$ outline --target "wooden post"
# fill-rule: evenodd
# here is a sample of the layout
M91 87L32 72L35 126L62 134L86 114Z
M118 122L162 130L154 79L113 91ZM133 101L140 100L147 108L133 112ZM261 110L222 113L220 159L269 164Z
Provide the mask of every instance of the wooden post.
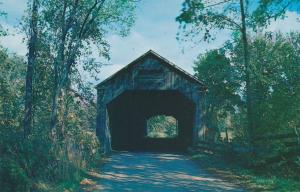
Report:
M199 134L201 134L201 106L200 102L201 102L200 98L200 94L197 92L195 95L193 101L194 99L195 107L194 121L193 134L193 145L196 145L199 139Z
M97 100L97 123L96 134L99 139L100 143L100 148L101 152L106 153L112 152L111 151L111 136L109 127L108 114L105 101L104 100L105 89L98 89L97 94L98 95Z

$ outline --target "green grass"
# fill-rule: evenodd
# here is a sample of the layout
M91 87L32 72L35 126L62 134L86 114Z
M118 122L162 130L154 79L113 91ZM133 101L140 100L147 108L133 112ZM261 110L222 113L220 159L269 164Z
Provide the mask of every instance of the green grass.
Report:
M220 155L210 154L201 154L200 153L191 155L191 158L197 162L201 167L207 170L211 173L226 180L228 180L237 184L249 191L261 191L296 192L300 191L300 182L290 178L285 178L281 176L272 174L266 170L256 170L252 168L249 168L239 165L238 160L233 161L229 161L229 160Z
M93 190L96 186L96 183L98 179L102 177L98 169L92 170L94 169L90 169L88 170L81 170L80 173L70 179L59 182L52 182L40 180L34 182L33 187L33 191L46 192L74 192L91 191L95 191ZM104 162L105 158L103 157L104 158L100 161L99 159L99 167Z
M45 181L38 181L34 183L34 191L47 192L76 192L80 190L80 181L78 180L68 180L70 181L66 181L58 183L53 183Z

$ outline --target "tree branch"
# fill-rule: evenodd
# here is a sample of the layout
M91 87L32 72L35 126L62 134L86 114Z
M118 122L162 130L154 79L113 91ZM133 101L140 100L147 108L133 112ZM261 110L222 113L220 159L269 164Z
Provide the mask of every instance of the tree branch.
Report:
M99 4L98 8L97 9L95 14L97 14L99 12L103 5L105 1L106 0L101 0L99 3L98 0L96 0L92 7L89 10L85 18L79 33L79 37L81 38L85 33L86 31L84 30L86 25L88 24L86 23L89 23L93 22L96 16L92 17L90 21L88 22L88 20L90 16L93 11L97 6Z
M205 6L204 9L207 8L216 6L229 2L234 0L226 0L224 1L223 1L209 5Z

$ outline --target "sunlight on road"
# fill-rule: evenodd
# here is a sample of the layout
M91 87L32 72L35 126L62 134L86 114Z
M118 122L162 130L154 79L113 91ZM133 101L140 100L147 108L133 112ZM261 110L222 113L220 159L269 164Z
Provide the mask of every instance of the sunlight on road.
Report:
M83 189L86 191L243 191L238 186L215 177L203 170L196 164L193 161L182 155L172 154L150 153L124 153L117 153L112 155L100 170L100 174L94 174L94 178L95 183Z

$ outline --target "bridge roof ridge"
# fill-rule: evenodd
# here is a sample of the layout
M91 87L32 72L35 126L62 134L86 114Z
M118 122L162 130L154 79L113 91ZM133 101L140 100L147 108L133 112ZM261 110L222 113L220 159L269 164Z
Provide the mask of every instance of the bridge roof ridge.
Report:
M206 88L205 87L204 83L183 69L179 67L179 66L167 59L162 56L156 52L151 49L150 50L143 54L142 55L131 62L124 67L119 70L107 78L103 80L103 81L96 85L96 88L100 87L100 86L116 77L117 76L121 73L125 71L134 65L138 63L138 61L139 61L152 54L154 56L160 60L163 61L163 64L167 64L170 68L184 76L200 85L204 88Z

